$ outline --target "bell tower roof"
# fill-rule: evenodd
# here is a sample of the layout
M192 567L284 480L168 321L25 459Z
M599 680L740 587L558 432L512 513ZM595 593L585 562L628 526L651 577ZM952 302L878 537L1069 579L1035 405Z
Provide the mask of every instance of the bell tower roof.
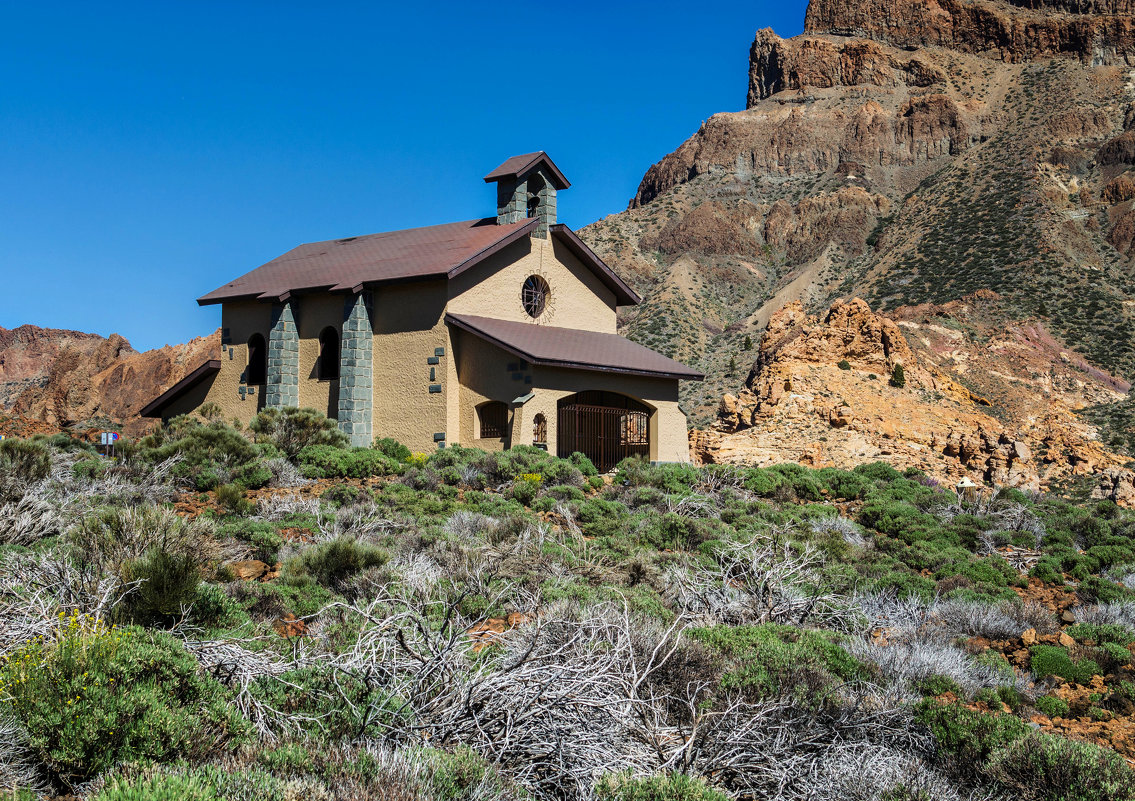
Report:
M509 158L483 178L486 183L499 182L509 180L514 181L541 167L551 179L555 189L560 190L570 187L570 183L543 150L532 153L517 155Z

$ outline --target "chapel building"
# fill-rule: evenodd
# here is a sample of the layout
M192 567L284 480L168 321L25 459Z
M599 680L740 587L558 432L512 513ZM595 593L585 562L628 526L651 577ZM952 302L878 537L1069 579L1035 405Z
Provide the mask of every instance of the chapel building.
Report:
M702 380L703 374L616 334L616 307L641 300L572 230L556 221L557 194L571 185L544 151L510 158L483 178L497 187L497 213L494 217L301 245L198 299L198 304L222 306L222 352L141 410L144 416L168 419L212 402L227 418L248 422L264 407L314 407L335 419L354 445L369 446L376 437L392 437L418 452L454 444L497 450L520 444L534 445L564 456L580 450L605 471L630 454L666 462L688 461L687 420L678 403L679 380Z

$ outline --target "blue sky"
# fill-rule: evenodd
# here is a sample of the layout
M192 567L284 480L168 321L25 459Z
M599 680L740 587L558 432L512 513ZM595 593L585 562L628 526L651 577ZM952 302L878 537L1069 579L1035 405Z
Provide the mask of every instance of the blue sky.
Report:
M687 139L710 114L744 108L748 49L755 31L769 25L784 37L801 32L806 2L722 2L700 7L687 2L534 4L272 2L20 3L0 1L0 327L28 324L125 335L140 351L209 333L219 325L219 309L197 307L193 299L302 242L492 215L495 196L480 178L510 154L546 149L574 184L559 201L560 219L576 229L625 207L646 168Z

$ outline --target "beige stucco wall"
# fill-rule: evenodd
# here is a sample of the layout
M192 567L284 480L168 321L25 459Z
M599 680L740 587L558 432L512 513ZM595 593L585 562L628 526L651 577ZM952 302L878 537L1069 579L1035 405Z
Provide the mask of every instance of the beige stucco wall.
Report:
M642 402L652 409L650 421L650 459L658 461L689 462L686 418L678 406L678 384L677 380L524 365L522 360L466 332L456 331L453 337L454 359L460 379L460 410L456 438L462 445L498 450L505 446L498 440L477 438L476 407L487 400L503 401L511 405L511 444L531 444L535 417L542 412L547 422L548 448L554 454L557 448L557 402L566 396L589 390L600 390L624 394ZM532 392L533 397L522 404L513 405L512 401ZM520 368L514 372L509 370L510 365Z
M239 392L248 359L247 342L253 333L260 333L267 341L271 320L271 305L249 301L222 304L222 339L221 368L210 383L204 383L163 410L163 416L170 417L189 412L208 402L216 404L221 410L223 419L230 422L234 419L246 425L263 405L263 386L250 387L251 392L242 397ZM200 389L206 386L207 390L202 398Z
M452 360L448 329L443 320L447 295L446 281L434 281L379 287L374 292L373 320L375 329L373 382L374 394L372 430L376 438L387 436L395 438L415 452L427 452L436 449L434 433L448 433L450 396L456 389L456 376L449 365ZM430 367L434 368L434 385L440 385L442 391L430 394ZM429 364L437 348L443 348L445 352L434 366Z
M452 280L449 289L449 312L523 322L534 322L522 307L521 290L525 279L534 274L541 274L549 284L551 298L548 309L535 321L539 324L611 333L616 333L616 302L614 294L563 245L553 240L534 237L522 239Z
M324 294L320 295L306 295L293 299L293 305L299 337L299 406L317 409L331 417L338 417L338 393L339 381L318 380L319 335L327 327L334 327L341 337L345 298L342 294Z

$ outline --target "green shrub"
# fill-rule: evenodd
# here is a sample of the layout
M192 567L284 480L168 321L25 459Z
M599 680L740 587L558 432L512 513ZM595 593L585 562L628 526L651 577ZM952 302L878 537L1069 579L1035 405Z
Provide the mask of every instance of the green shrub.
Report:
M845 359L841 359L836 366L841 370L847 371L851 370L851 364Z
M719 626L690 630L691 637L716 649L731 658L731 667L721 682L725 689L739 691L756 698L792 695L803 701L814 700L831 686L841 682L868 678L871 674L869 667L852 656L838 643L838 635L775 624L764 624L756 626Z
M314 764L313 756L308 749L299 743L281 745L281 746L261 752L258 757L258 761L269 770L277 774L300 774L310 771Z
M582 501L585 497L584 492L577 487L568 485L558 485L551 487L547 490L548 494L559 501Z
M1068 717L1070 709L1069 705L1063 700L1054 696L1042 696L1037 698L1034 705L1041 712L1050 718L1061 717Z
M617 466L614 478L614 484L629 487L638 487L649 486L671 494L686 493L702 479L698 469L689 464L652 464L640 455L622 460Z
M286 541L280 535L275 525L265 522L241 519L227 522L218 529L218 536L233 538L253 545L257 550L252 557L271 564L276 561L280 549Z
M398 472L398 464L393 460L379 451L362 448L347 449L325 444L307 446L299 453L298 458L302 474L309 478L364 478L374 476L390 475Z
M296 725L306 737L332 743L343 739L354 740L364 737L378 737L394 719L400 704L383 693L377 681L363 679L352 673L342 672L325 665L314 665L283 673L277 677L261 677L252 684L251 692L257 699L275 709L287 709Z
M1079 642L1092 641L1098 644L1111 643L1121 646L1127 646L1135 641L1135 630L1127 626L1116 624L1095 624L1079 623L1067 628L1064 632Z
M65 621L58 640L32 644L14 653L0 669L0 679L9 710L26 729L33 751L55 779L69 788L125 761L201 758L221 748L230 737L244 738L249 728L231 706L226 692L218 683L199 674L197 661L171 635L134 628L106 628L77 615Z
M639 542L659 550L691 550L709 541L721 538L727 534L725 526L720 521L708 518L691 518L671 512L661 514L653 513L643 518L635 533Z
M137 588L125 598L123 609L130 618L139 623L171 622L181 615L182 610L191 604L196 595L201 575L195 556L188 553L173 552L155 546L140 559L128 561L123 567L123 578L128 582L140 582Z
M540 487L541 481L536 478L519 477L514 480L507 493L509 498L527 506L531 505L535 499Z
M598 471L593 462L584 454L578 451L573 453L566 459L586 477L593 478L598 476Z
M709 787L702 778L680 773L665 774L642 778L633 778L627 774L609 775L602 778L596 785L595 792L598 801L728 801L731 797L720 791Z
M889 384L897 388L901 388L905 387L905 372L901 364L896 364L893 368Z
M170 421L165 428L140 441L135 455L138 459L152 463L179 456L183 459L174 469L174 476L188 479L200 491L212 490L219 482L219 470L235 470L256 460L259 455L255 446L243 435L220 422L202 424L196 419L183 416Z
M1042 557L1029 572L1030 576L1038 579L1047 584L1063 584L1064 579L1062 567L1059 561L1050 557Z
M889 484L897 481L902 478L902 474L892 466L884 462L874 462L854 467L853 472L873 481L881 482Z
M866 478L854 472L832 468L823 468L815 473L816 479L827 488L832 497L851 500L863 497L871 487L871 482Z
M272 478L272 471L261 462L253 462L234 470L232 476L234 483L244 489L259 489L268 485Z
M306 448L315 446L344 447L350 443L348 437L339 430L336 422L313 408L270 408L261 410L248 426L256 435L256 441L269 443L277 447L289 458L294 459Z
M923 695L930 696L939 696L948 693L953 693L958 696L962 696L963 692L956 682L948 676L938 675L934 675L922 680L918 683L917 688Z
M1014 716L1006 714L990 714L966 708L960 701L942 705L936 699L925 699L915 706L915 717L931 730L940 748L954 759L955 765L963 772L978 772L990 755L1026 735L1030 730L1028 724Z
M248 616L238 602L217 585L203 582L198 584L196 593L192 599L191 619L195 624L205 626L231 628L248 621Z
M1134 599L1135 593L1121 585L1098 576L1087 576L1077 587L1077 592L1083 597L1086 602L1102 604Z
M744 485L745 489L761 497L772 497L782 485L788 483L782 474L763 468L750 468L745 471Z
M245 490L237 484L224 484L217 487L215 491L216 499L221 508L230 513L243 516L250 515L254 510L254 505L245 498Z
M370 489L357 487L347 484L337 484L324 491L320 496L320 501L338 506L348 506L355 505L369 501L373 501L374 496Z
M321 585L340 591L348 579L368 568L380 566L389 561L389 553L376 546L346 537L342 537L307 548L287 563L286 570L287 577L293 584L309 578Z
M93 479L98 478L104 475L111 462L98 456L97 458L85 459L75 462L72 466L71 471L73 476L77 478Z
M30 482L41 481L49 475L51 467L51 460L49 448L43 443L25 439L9 438L0 441L0 471L9 472L22 481Z
M1005 788L1015 792L1016 797L1033 801L1130 801L1135 798L1135 773L1116 752L1094 744L1046 734L1031 733L991 756L986 771Z
M393 460L400 462L405 462L409 460L411 456L411 449L391 438L387 437L376 440L373 447L377 450Z
M1037 645L1030 649L1031 655L1030 668L1039 677L1054 676L1086 686L1093 675L1099 675L1101 671L1097 663L1089 659L1073 660L1066 649L1057 646Z
M104 786L98 793L91 797L90 801L217 801L219 797L211 784L195 776L187 777L175 775L159 775L131 780L116 778Z

